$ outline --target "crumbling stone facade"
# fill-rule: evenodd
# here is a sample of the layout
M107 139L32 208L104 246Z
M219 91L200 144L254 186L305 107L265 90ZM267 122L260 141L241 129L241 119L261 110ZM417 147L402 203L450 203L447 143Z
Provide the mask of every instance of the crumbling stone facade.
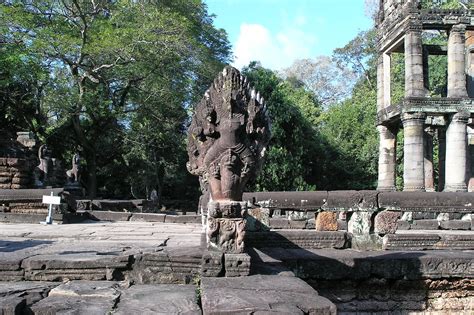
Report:
M20 189L29 188L32 183L32 172L35 163L34 150L36 143L32 134L28 132L17 132L16 137L11 133L3 130L0 134L0 189Z
M396 159L397 133L403 128L404 140L404 186L403 191L434 191L436 186L440 191L474 191L474 174L471 170L471 155L474 151L470 144L474 144L474 124L472 119L474 111L474 86L473 82L474 66L474 12L466 9L448 10L422 8L420 0L381 0L377 25L379 33L378 47L379 55L377 73L377 128L380 136L379 155L378 190L383 191L396 191ZM428 59L430 55L438 55L447 56L447 95L443 97L430 97L428 78ZM405 96L399 104L392 104L391 81L391 61L393 53L403 53L405 62ZM423 32L438 31L444 32L448 35L447 45L430 45L423 43ZM435 184L433 153L433 137L438 139L438 182Z

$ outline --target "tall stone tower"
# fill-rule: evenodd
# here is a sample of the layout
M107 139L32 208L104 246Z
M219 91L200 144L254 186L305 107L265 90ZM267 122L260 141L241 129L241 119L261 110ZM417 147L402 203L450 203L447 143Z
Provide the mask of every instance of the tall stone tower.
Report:
M427 8L423 8L419 0L381 0L377 26L379 34L378 49L379 53L377 73L377 128L380 136L379 157L378 190L385 191L395 190L396 168L396 140L398 131L403 127L404 141L404 175L404 191L434 191L437 185L439 191L465 191L474 189L470 167L471 143L474 144L474 130L471 126L474 115L474 12L467 9L446 10ZM428 61L430 55L447 55L447 95L443 97L430 97L428 78ZM403 53L405 62L405 92L403 100L397 104L392 104L391 81L391 61L393 53ZM429 45L423 42L424 32L440 31L447 34L447 42L442 45ZM433 137L438 139L438 183L434 183Z

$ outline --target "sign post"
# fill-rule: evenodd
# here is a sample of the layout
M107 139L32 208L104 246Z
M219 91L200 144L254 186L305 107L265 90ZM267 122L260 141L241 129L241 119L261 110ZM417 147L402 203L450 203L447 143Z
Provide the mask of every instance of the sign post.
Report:
M59 205L61 201L61 198L58 196L54 196L52 191L50 196L44 195L42 201L45 204L49 204L48 212L48 216L46 217L46 221L43 221L40 223L45 224L52 224L52 215L53 205Z

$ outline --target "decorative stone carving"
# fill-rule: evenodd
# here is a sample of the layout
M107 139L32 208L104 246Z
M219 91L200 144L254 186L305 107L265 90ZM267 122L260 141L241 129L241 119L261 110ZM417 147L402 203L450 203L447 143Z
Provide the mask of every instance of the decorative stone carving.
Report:
M244 188L249 179L255 177L261 166L262 160L270 138L270 124L263 98L235 68L227 66L218 76L196 107L188 134L188 149L189 161L187 165L188 169L192 174L200 176L200 181L203 192L209 191L210 199L208 206L207 235L208 247L234 253L242 252L244 247L243 243L245 224L246 203L241 203ZM202 202L208 198L203 197L201 201L201 209L203 206Z
M79 153L80 152L76 152L73 157L72 160L72 168L66 172L68 179L69 182L72 183L78 183L80 180L80 165L81 157Z
M36 167L35 172L35 186L40 187L47 185L49 176L52 169L52 163L51 152L45 143L44 145L41 145L38 151L38 157L40 162L38 166Z
M196 108L189 131L188 142L188 153L189 157L188 170L195 175L202 176L210 186L210 192L213 200L241 200L244 187L248 180L256 175L266 148L270 138L270 124L263 98L255 90L251 89L247 79L240 75L237 69L227 66L218 76Z

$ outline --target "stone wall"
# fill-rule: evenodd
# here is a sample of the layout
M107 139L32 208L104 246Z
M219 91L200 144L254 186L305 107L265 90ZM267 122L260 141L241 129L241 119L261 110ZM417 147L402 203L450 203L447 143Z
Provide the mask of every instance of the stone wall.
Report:
M19 189L28 188L31 183L31 168L29 164L28 160L21 158L0 158L0 189Z

